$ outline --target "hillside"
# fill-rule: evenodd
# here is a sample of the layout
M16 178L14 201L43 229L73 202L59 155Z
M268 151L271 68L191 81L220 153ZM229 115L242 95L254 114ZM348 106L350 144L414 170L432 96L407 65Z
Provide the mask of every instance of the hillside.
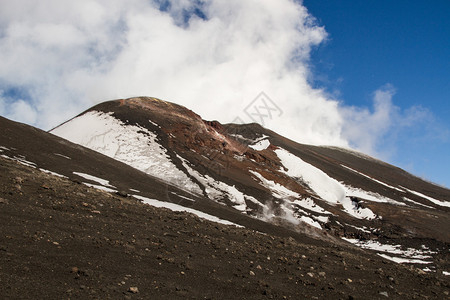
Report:
M8 299L62 298L213 299L309 298L324 299L424 299L444 299L449 297L449 191L424 181L400 169L357 152L344 149L297 144L257 124L236 125L207 121L186 108L153 98L135 98L106 102L90 109L51 131L69 140L0 117L0 200L1 214L0 267L1 295Z

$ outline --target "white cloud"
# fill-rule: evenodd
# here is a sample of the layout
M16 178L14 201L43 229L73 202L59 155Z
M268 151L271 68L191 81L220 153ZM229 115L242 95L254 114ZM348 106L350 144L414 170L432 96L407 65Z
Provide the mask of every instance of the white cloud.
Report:
M0 113L7 115L12 119L19 120L24 123L32 124L32 123L36 122L37 118L37 114L35 109L29 103L22 100L17 100L9 105L5 105L4 103L0 104ZM6 101L0 96L0 101Z
M160 1L133 0L124 2L118 0L104 1L84 0L68 2L55 0L0 1L0 87L4 92L0 113L11 118L49 129L95 104L106 100L140 95L153 96L185 105L207 119L217 119L223 122L231 122L237 117L250 122L243 110L263 90L284 113L268 121L264 125L300 142L344 146L351 145L372 153L392 126L393 116L401 117L392 102L393 89L387 86L374 93L374 110L343 106L322 91L311 87L307 80L311 77L308 64L311 49L325 40L328 35L323 28L316 25L313 18L301 4L292 0L197 0L167 1L166 11L159 11ZM10 88L27 91L28 98L14 102L7 92ZM206 19L194 13L201 10Z
M392 104L392 98L396 91L389 85L376 90L373 96L373 109L357 107L346 107L341 110L346 121L343 129L345 137L353 147L360 149L365 152L373 153L376 145L386 134L391 128L393 120L393 116L397 114L398 108Z

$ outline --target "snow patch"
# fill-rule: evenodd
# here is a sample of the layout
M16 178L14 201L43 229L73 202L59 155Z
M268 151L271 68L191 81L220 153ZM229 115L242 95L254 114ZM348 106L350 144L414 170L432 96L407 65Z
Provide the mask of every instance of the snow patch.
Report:
M308 210L318 213L325 214L332 214L315 203L312 199L308 198L305 199L292 201L292 203L297 205Z
M436 209L435 208L427 205L425 205L421 203L415 201L406 197L403 197L403 199L404 201L412 203L418 205L432 209Z
M80 116L52 130L51 133L92 149L129 165L148 174L160 178L189 191L197 193L201 193L201 189L183 172L174 165L167 154L167 150L160 145L157 141L157 135L143 127L134 125L127 125L112 116L111 113L107 113L96 111L91 111Z
M338 181L329 176L321 170L307 163L300 158L283 149L277 149L275 152L283 165L288 171L281 169L282 172L305 183L322 199L333 204L337 204L342 202L345 196L345 190Z
M366 191L361 189L346 185L342 183L343 188L344 187L347 197L354 197L374 202L384 203L388 203L400 206L406 206L406 204L391 199L380 195L380 194L373 192Z
M67 156L57 153L54 153L54 155L62 157L66 159L71 160L71 158Z
M33 168L37 168L37 167L36 163L31 162L26 160L24 156L20 155L18 156L10 157L6 155L2 154L0 157L2 157L11 160L15 161L23 165Z
M349 197L345 197L343 201L342 200L342 205L344 209L344 211L356 218L360 219L364 219L371 220L377 218L377 215L372 212L373 211L368 208L362 208L359 204L359 203L353 200Z
M300 219L302 221L310 225L319 229L322 229L321 225L317 222L315 221L310 217L305 216L301 216Z
M441 201L428 196L418 192L402 187L403 188L409 192L427 200L431 201L431 202L440 206L449 207L450 207L450 201Z
M259 141L255 144L251 145L249 145L249 147L257 151L261 151L267 149L270 145L270 141L268 139L264 139L264 140Z
M379 252L385 252L383 253L377 253L378 255L383 257L386 259L399 263L408 263L425 264L429 264L433 262L431 261L424 260L433 258L428 254L432 254L436 252L428 250L426 247L422 247L422 250L411 248L404 250L401 249L401 245L393 245L381 244L380 242L371 240L366 241L362 241L355 239L342 238L344 240L364 249L367 249ZM393 256L385 254L386 253L397 255L398 256Z
M267 179L257 172L252 170L249 170L250 173L254 175L259 179L263 186L270 190L274 195L275 196L282 199L289 198L300 198L301 196L297 193L288 189L282 185L275 182Z
M383 182L373 178L365 174L351 168L347 166L341 164L341 166L354 172L369 179L387 187L391 189L393 189L402 192L406 192L403 190L398 188L387 184Z
M430 264L433 262L429 261L426 261L418 259L411 259L407 258L395 257L384 254L377 253L379 254L376 254L386 259L400 264L404 263L417 264Z
M46 173L59 177L64 178L68 178L68 177L57 173L52 171L40 168L39 169L39 170L45 173Z
M329 217L323 216L310 216L314 219L322 223L328 223L329 221Z
M79 172L71 172L74 174L81 177L86 179L89 180L94 181L98 183L103 186L108 187L110 187L115 188L115 187L109 184L109 181L95 176Z
M194 202L196 201L192 199L184 196L182 195L180 195L174 192L172 192L170 193L186 200L193 202Z
M246 200L264 206L259 202L254 197L246 195L237 189L235 186L231 186L223 182L215 180L215 179L207 175L203 175L198 172L192 168L189 164L187 160L178 155L176 156L181 160L183 165L191 176L197 179L205 188L205 192L210 199L217 201L223 200L224 195L234 204L232 207L244 213L247 209Z
M371 234L369 233L373 233L371 231L367 230L367 227L363 226L365 227L359 227L349 224L345 224L348 226L356 229L363 232Z
M103 185L99 185L83 182L81 182L85 185L89 187L90 187L100 190L113 193L117 192L118 191L104 186Z
M161 128L161 126L151 120L147 120L150 121L148 122L155 126Z
M173 211L182 211L194 214L201 218L206 219L210 221L226 225L231 225L239 227L244 227L238 224L225 220L216 217L197 210L172 203L168 202L165 202L137 195L133 195L133 197L143 201L143 203L156 207L161 207L169 209Z

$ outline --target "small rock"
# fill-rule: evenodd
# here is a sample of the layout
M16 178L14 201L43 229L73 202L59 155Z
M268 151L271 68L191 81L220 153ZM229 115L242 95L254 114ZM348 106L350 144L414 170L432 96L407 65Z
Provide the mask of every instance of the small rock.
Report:
M314 277L314 274L310 272L309 272L306 274L312 278Z
M59 243L55 241L54 243L53 241L53 245L59 245Z
M389 297L387 292L379 292L380 295L387 297Z
M352 279L348 278L347 281L350 283L352 283Z
M251 271L248 273L252 276L255 276L255 273L252 271Z
M71 270L72 273L78 273L79 269L76 267L72 267Z
M5 204L9 204L9 201L6 199L0 198L0 203Z
M93 210L92 213L96 214L100 214L101 212L97 210Z
M119 196L124 197L126 197L124 198L129 197L129 194L126 192L122 190L123 191L118 191L115 193Z
M319 272L318 275L322 277L325 277L326 273L324 272Z
M86 269L81 269L83 270L79 270L79 274L84 276L87 277L93 276L94 272L92 270Z
M418 268L417 267L416 271L418 274L423 275L428 274L426 272Z
M20 177L15 177L14 181L19 184L22 184L23 183L23 179Z
M134 294L139 293L138 287L131 287L128 289L128 293L129 292Z

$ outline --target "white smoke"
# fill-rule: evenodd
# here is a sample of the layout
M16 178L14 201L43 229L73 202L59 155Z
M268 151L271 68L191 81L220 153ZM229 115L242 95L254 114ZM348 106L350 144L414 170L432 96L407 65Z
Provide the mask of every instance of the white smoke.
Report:
M390 128L395 107L391 102L392 90L384 89L375 93L373 110L345 106L309 84L311 78L309 62L311 50L326 39L327 33L299 2L291 0L217 0L149 1L143 0L121 1L84 0L74 1L42 0L0 1L0 102L1 115L46 129L53 127L95 104L106 100L136 96L153 96L184 105L200 114L204 119L216 119L222 122L232 122L238 118L245 122L253 121L248 111L259 105L255 97L263 91L279 109L278 114L266 119L264 125L299 142L357 147L373 154L379 142Z

